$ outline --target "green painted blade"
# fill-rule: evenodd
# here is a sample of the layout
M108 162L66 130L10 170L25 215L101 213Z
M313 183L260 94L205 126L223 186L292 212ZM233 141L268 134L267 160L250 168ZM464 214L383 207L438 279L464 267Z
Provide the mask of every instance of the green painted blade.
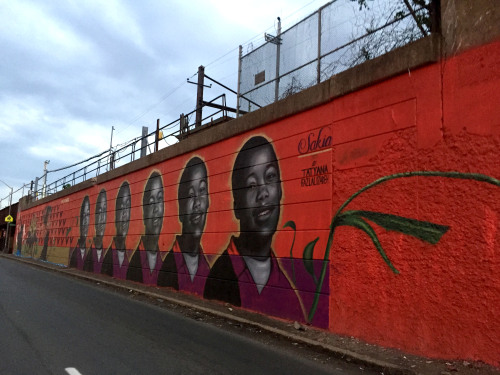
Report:
M314 248L316 244L319 239L319 237L316 238L316 239L308 243L304 249L303 256L303 263L306 270L313 277L315 284L317 284L317 280L316 276L314 272L314 265L313 260Z
M287 228L288 227L294 230L295 232L296 230L296 226L294 221L290 220L291 221L287 221L284 225L283 228Z
M442 236L449 230L449 226L440 225L434 223L407 218L390 214L368 211L348 211L344 213L363 217L390 231L395 231L418 238L423 241L433 244L438 243Z
M351 226L359 229L365 232L371 239L377 250L385 262L391 269L394 273L399 274L399 272L390 261L382 247L375 232L371 226L361 217L357 215L353 214L353 211L349 211L339 216L338 226Z

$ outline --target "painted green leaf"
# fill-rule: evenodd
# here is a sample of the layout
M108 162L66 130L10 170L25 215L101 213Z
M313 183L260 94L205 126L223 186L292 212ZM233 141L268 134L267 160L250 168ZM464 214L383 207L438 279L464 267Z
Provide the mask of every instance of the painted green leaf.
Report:
M316 239L308 243L304 249L303 256L303 261L305 268L309 274L313 277L315 284L317 284L317 280L316 276L314 272L314 267L313 258L314 248L316 244L319 239L319 237L316 238Z
M387 230L400 232L401 233L412 236L429 243L434 244L438 243L442 236L449 230L449 226L445 226L429 222L417 220L389 214L369 211L349 211L344 214L352 214L363 217L379 225Z
M291 221L287 221L284 225L283 228L288 228L286 227L292 228L295 232L296 230L296 226L294 221L290 220Z
M390 261L382 247L374 230L361 216L355 215L352 211L348 211L339 217L338 225L341 226L341 225L350 226L360 229L366 233L371 239L377 250L385 262L391 269L394 273L399 274L399 272Z

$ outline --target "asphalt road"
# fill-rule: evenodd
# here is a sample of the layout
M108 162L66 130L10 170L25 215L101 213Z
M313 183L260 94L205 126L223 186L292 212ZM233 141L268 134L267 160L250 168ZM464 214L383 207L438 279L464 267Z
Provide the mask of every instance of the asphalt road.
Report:
M0 257L0 374L62 374L66 375L123 374L341 374L369 373L356 368L338 370L334 366L322 365L277 348L270 347L253 340L204 323L193 320L150 304L134 300L115 292L97 287L93 284L53 272L43 270Z

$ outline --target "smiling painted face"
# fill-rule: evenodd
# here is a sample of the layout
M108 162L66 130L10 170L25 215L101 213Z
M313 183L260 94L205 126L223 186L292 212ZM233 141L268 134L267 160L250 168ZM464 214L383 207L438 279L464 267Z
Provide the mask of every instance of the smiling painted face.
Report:
M205 226L207 212L209 203L206 168L200 163L185 169L182 180L186 180L179 185L179 218L182 224L182 234L192 236L197 239L200 239Z
M85 197L82 203L80 214L80 237L84 240L87 236L89 227L90 209L90 203L88 197Z
M129 228L129 224L131 211L131 198L130 191L128 183L127 184L123 184L119 191L118 196L116 200L116 207L115 214L116 218L115 222L116 232L116 236L122 238L126 237Z
M282 193L279 168L274 151L269 143L267 143L259 147L255 147L245 152L242 169L237 172L238 184L238 190L233 190L235 214L240 223L240 232L251 232L262 237L268 237L273 235L276 230L280 214L280 202Z
M157 174L152 174L146 186L143 201L143 219L145 227L145 234L149 236L159 236L162 228L164 210L163 191L163 184L160 175L156 173Z
M96 237L101 238L104 236L107 214L107 202L105 189L100 191L96 204L95 215L95 225Z

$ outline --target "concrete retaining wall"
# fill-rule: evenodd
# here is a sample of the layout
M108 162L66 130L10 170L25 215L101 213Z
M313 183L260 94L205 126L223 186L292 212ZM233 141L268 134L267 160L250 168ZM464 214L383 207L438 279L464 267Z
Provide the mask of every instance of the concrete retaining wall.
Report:
M16 237L19 254L153 285L169 287L287 319L300 321L375 343L430 357L480 360L500 366L500 281L499 180L500 111L499 102L500 68L499 12L494 1L443 1L443 37L434 35L338 75L324 83L234 121L205 130L169 148L34 203L21 201Z

